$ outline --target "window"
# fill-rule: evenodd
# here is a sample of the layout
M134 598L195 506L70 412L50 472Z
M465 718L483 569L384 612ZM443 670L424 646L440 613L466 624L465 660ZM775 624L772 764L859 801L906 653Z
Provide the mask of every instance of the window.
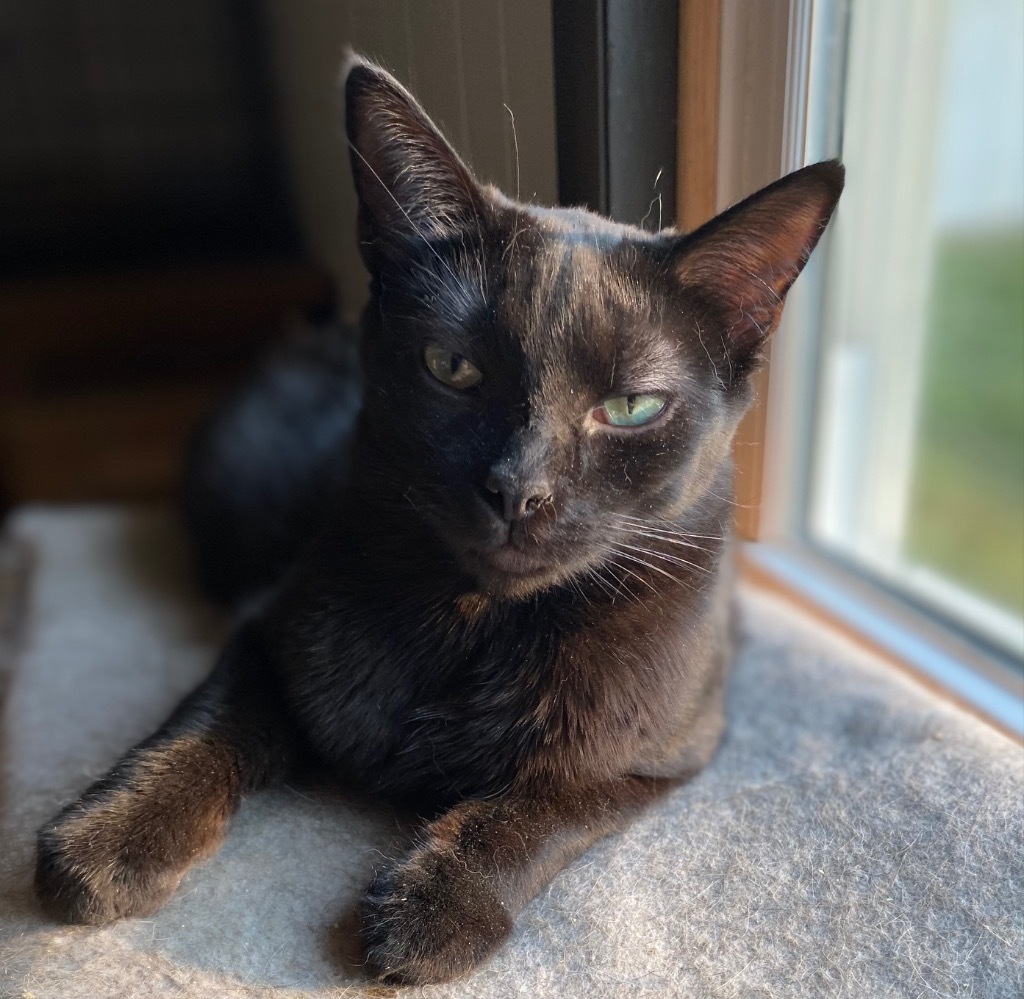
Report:
M818 0L793 6L789 27L784 169L838 154L848 166L848 186L830 231L793 293L772 357L761 535L769 544L754 556L920 667L936 675L1011 730L1024 731L1020 659L1024 658L1024 45L1024 10L1018 0L903 0Z

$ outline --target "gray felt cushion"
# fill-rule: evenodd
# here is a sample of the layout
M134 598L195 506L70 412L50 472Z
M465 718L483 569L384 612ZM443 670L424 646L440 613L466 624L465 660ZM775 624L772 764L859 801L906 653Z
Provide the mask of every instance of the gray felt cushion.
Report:
M730 686L728 735L714 764L698 779L572 865L525 910L510 944L488 965L463 982L409 992L434 997L578 996L783 997L1019 997L1024 992L1022 905L1024 758L1021 748L825 632L788 607L755 592L743 593L746 644ZM220 853L187 876L177 896L155 917L94 929L51 925L38 914L30 889L34 828L153 727L209 667L223 624L187 590L178 540L167 516L155 511L29 509L15 515L8 530L33 553L27 619L3 703L3 846L0 867L0 994L38 999L87 997L350 996L369 990L341 959L345 920L377 863L402 840L395 818L325 792L280 788L245 802Z

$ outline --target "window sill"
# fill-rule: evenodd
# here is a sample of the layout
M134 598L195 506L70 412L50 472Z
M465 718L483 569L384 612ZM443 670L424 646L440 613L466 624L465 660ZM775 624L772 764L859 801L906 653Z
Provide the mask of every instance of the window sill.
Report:
M1016 741L1024 741L1024 675L1008 662L986 652L903 601L879 589L854 572L813 551L783 544L746 542L741 548L740 563L743 580L787 597L836 630L913 675L921 683L979 717Z

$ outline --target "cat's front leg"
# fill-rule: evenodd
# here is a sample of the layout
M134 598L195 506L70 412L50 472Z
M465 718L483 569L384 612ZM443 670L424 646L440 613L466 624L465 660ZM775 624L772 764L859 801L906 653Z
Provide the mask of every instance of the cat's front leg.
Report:
M677 784L675 779L626 777L585 786L533 792L526 790L489 801L465 801L426 826L416 847L402 861L378 873L363 902L363 939L367 968L372 975L392 984L420 984L446 981L465 973L494 952L511 933L516 917L529 900L566 864L599 839L622 826L628 817Z
M151 913L171 896L189 865L215 851L244 791L258 787L279 771L284 762L286 742L283 714L264 662L258 634L250 624L231 639L209 679L190 695L154 735L131 750L104 776L39 830L35 883L37 895L49 915L71 922L94 923Z

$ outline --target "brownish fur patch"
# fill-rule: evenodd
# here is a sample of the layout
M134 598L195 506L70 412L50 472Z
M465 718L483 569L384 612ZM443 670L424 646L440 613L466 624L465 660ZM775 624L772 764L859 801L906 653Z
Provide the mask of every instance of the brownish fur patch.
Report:
M462 595L456 601L456 611L468 624L474 624L490 609L491 600L485 593L471 592Z
M69 843L87 851L95 840L97 827L133 829L135 840L154 843L167 837L174 828L174 841L179 850L186 850L189 858L199 859L215 852L223 835L231 809L233 791L238 781L230 779L232 768L230 745L212 735L186 734L163 746L150 748L141 756L125 787L112 790L86 811L69 819L63 826L63 832ZM184 812L190 821L183 825L180 820Z
M102 922L115 916L148 914L171 894L190 865L213 854L220 845L238 797L239 782L231 746L224 738L211 733L186 733L162 745L146 747L108 787L97 788L41 833L41 864L37 873L37 887L47 908L77 921Z

